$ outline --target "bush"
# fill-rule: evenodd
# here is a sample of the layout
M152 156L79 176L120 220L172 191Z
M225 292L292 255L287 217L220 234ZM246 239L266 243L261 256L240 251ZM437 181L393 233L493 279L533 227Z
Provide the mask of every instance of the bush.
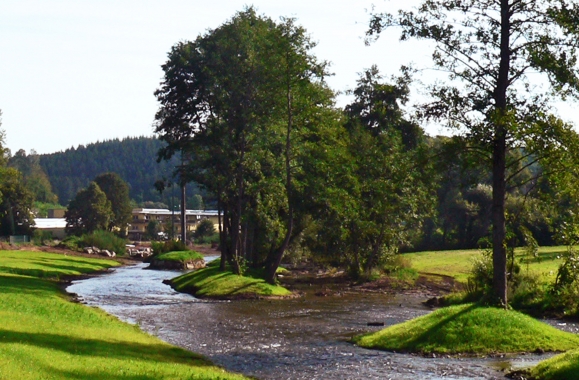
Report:
M579 315L579 253L573 247L569 247L563 258L563 262L559 267L555 283L549 291L545 301L545 307L569 316L575 316Z
M80 243L81 238L75 235L70 235L65 238L60 244L61 247L71 250L79 250L79 248L83 248L81 246L81 241Z
M80 248L89 246L93 246L103 250L107 250L112 251L119 255L124 255L126 251L126 246L127 240L119 237L113 233L108 231L98 230L88 234L82 235L78 242Z
M216 243L214 244L219 244L219 234L217 233L214 234L209 236L197 238L196 237L195 242L198 244L211 244Z
M213 223L210 219L203 219L199 224L194 232L194 234L193 235L197 242L200 239L207 238L213 236L216 232L215 227Z
M165 253L175 251L187 251L188 248L183 242L175 240L171 240L164 242L151 242L152 249L153 251L153 255L156 256Z
M46 231L38 229L35 229L33 233L33 237L32 237L34 245L43 245L48 241L52 241L53 239L52 233L50 231Z

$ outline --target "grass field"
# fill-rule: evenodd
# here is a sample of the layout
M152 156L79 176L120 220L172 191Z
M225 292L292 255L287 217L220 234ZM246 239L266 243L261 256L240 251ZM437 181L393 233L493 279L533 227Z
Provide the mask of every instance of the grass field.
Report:
M481 250L456 250L454 251L433 251L403 254L405 257L410 260L412 268L416 270L423 275L442 275L452 277L461 282L466 282L474 260L482 255ZM516 260L521 266L521 271L526 271L539 276L541 282L548 283L554 282L558 268L562 261L561 256L567 251L567 247L563 246L555 247L540 247L537 257L528 257L523 249L517 249L515 252Z
M293 294L284 287L276 285L271 285L265 282L260 274L251 270L247 270L243 276L237 275L229 271L223 272L219 270L219 260L215 260L209 264L206 268L187 273L171 280L171 283L175 290L193 294L199 297L203 297L223 299L236 298L271 297L286 297Z
M531 352L538 350L547 351L563 351L579 348L579 335L564 332L516 311L467 304L442 308L427 315L368 334L354 338L354 342L362 347L401 352L435 353L452 354L460 353L479 354Z
M119 379L142 380L165 379L242 379L242 376L228 373L195 354L168 344L143 332L136 326L126 324L98 309L71 302L55 280L63 276L83 274L105 269L119 265L113 261L35 252L17 251L0 251L0 379Z

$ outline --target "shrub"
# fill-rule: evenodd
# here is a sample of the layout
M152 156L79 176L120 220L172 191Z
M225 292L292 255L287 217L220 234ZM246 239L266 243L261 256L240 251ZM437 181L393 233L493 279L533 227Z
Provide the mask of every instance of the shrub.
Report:
M579 253L571 245L563 257L564 261L559 267L555 282L549 291L545 301L545 307L564 314L575 316L579 314Z
M77 250L81 247L82 243L80 242L81 238L75 235L70 235L65 238L60 244L60 246L70 250Z
M151 242L152 249L153 251L153 255L158 255L169 252L176 251L187 251L188 248L183 242L175 240L171 240L164 242Z
M121 238L109 231L98 230L88 234L82 235L78 242L80 248L88 246L93 246L103 250L107 250L112 251L119 255L124 255L126 251L126 239Z
M50 231L46 231L38 229L35 229L33 233L33 237L32 237L34 245L43 245L48 241L52 241L53 239L52 233Z
M215 235L216 232L215 227L212 221L208 219L203 219L199 224L194 232L193 236L196 240L209 237L213 235Z

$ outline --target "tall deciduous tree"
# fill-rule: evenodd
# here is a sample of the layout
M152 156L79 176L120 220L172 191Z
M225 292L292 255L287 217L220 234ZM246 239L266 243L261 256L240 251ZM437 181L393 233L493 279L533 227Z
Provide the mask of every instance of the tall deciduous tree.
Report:
M53 204L58 203L58 197L53 193L51 184L48 177L40 165L38 154L33 149L28 156L25 151L22 149L16 152L8 161L8 165L15 168L22 173L25 185L33 194L36 201Z
M316 128L323 126L321 119L330 115L333 95L324 84L325 64L317 61L311 53L313 45L304 29L295 25L293 20L288 19L279 24L266 17L258 16L252 7L237 14L228 22L191 42L183 42L174 46L164 67L165 79L156 94L161 104L157 117L156 131L169 145L159 153L162 158L169 158L179 151L186 152L194 164L188 166L188 176L216 195L221 221L222 266L228 259L235 271L239 271L239 259L244 258L254 265L266 267L266 279L271 282L283 254L295 233L296 205L300 198L296 178L299 174L303 143L316 138Z
M106 195L95 182L91 182L87 188L78 192L75 198L70 201L65 216L67 223L66 230L68 234L80 235L93 232L97 230L106 230L111 220L114 216L111 208L111 204Z
M472 148L476 148L492 167L493 287L497 301L507 305L507 265L505 245L505 199L510 181L517 173L518 164L524 160L509 161L508 151L518 148L525 152L524 158L529 165L562 149L574 138L571 128L553 115L549 103L553 94L564 96L576 94L579 84L577 61L579 6L575 1L559 0L525 1L515 0L452 0L446 1L424 0L414 11L400 11L396 16L389 14L373 14L370 23L369 36L378 36L385 28L396 26L402 28L401 41L413 38L431 40L434 44L433 60L435 65L449 73L449 81L431 86L433 101L422 108L423 117L447 121L449 127L460 129L470 141Z
M129 196L129 186L118 174L110 172L99 175L93 180L105 194L111 205L113 216L110 220L107 229L113 231L117 231L122 234L125 234L132 215L132 211L131 200Z

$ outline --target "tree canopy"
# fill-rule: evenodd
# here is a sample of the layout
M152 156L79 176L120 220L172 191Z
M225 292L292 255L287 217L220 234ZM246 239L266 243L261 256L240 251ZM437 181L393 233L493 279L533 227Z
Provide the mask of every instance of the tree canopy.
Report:
M160 158L170 158L178 152L185 152L194 164L187 167L187 180L194 180L216 196L222 217L221 246L224 257L238 270L241 257L266 267L269 281L273 281L275 270L294 233L300 187L296 179L300 176L302 155L308 152L305 144L320 140L319 130L339 117L331 108L333 95L324 83L325 63L319 62L311 53L314 44L303 29L290 18L277 23L266 17L257 15L253 8L248 8L221 26L192 41L178 43L171 50L167 63L163 67L166 76L156 94L161 106L157 114L156 132L169 145L160 151Z
M576 161L577 136L570 126L562 121L555 115L550 103L554 95L562 96L576 95L579 83L577 60L579 7L575 3L564 0L550 0L529 2L506 0L456 0L446 1L425 0L413 11L401 11L396 15L381 13L373 14L368 33L370 38L377 36L387 27L400 27L402 41L413 38L431 40L434 44L433 61L436 66L448 73L448 81L432 85L429 90L433 100L422 107L420 113L424 118L443 121L450 127L461 131L467 142L466 147L489 164L492 174L492 209L494 290L497 301L507 305L507 271L505 246L506 232L506 196L522 169L541 161L549 171L562 170L561 165ZM541 75L544 86L536 86ZM522 152L521 156L508 154L514 151Z
M102 191L96 182L91 182L87 188L78 192L75 198L70 201L65 216L67 224L66 228L67 234L80 235L93 232L97 230L106 230L109 226L111 221L114 217L111 207L111 203L107 198L106 194Z

